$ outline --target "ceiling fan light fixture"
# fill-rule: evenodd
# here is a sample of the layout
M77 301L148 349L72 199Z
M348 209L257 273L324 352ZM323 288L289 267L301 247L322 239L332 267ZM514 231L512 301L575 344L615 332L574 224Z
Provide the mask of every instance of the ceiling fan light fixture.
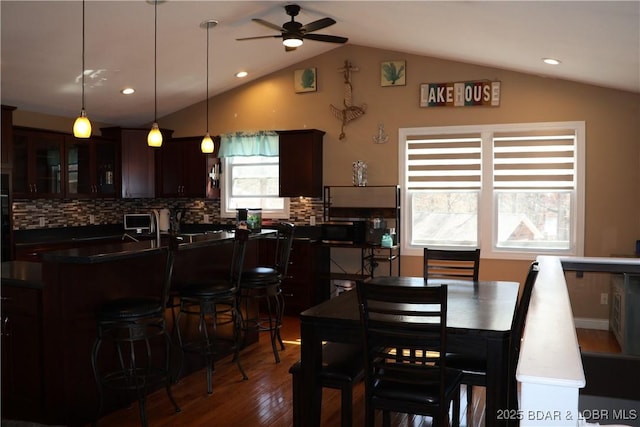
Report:
M283 45L286 47L292 48L296 48L302 46L303 42L302 38L296 37L298 36L288 35L284 35L283 38Z

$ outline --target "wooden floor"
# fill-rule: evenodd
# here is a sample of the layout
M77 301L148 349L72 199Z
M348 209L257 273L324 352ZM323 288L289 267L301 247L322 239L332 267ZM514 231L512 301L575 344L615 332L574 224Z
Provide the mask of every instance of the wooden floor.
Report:
M173 388L174 395L183 412L176 414L163 389L149 395L147 412L150 427L201 426L246 427L288 427L292 425L292 399L291 376L288 372L289 367L300 358L299 337L299 320L294 317L287 317L284 322L282 334L287 348L281 355L281 363L275 364L267 334L261 334L259 343L244 350L241 356L243 365L250 379L243 381L236 366L229 357L216 364L213 394L207 396L204 370L181 379ZM607 331L578 330L578 336L581 347L586 351L616 351L617 342ZM465 394L461 395L462 426L484 426L484 389L479 387L474 390L473 407L467 412ZM334 390L324 389L321 422L322 427L340 426L340 393ZM137 403L130 407L105 416L98 421L98 427L132 427L140 425ZM364 426L363 383L354 389L354 427ZM432 424L428 418L397 415L392 424L410 427L428 427Z

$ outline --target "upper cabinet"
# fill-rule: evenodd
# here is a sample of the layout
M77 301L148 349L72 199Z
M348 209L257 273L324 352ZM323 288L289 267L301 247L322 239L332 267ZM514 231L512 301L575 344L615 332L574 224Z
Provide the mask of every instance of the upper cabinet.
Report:
M202 137L187 137L183 138L174 138L164 143L156 153L156 196L161 197L190 197L205 198L207 191L207 157L212 155L202 154L200 146Z
M0 149L1 153L0 160L1 166L3 170L11 167L12 159L13 135L13 110L17 109L15 107L4 105L1 106L2 115L1 118L1 133Z
M14 198L62 198L64 194L63 184L65 180L64 157L64 148L65 134L19 127L14 127L13 152L13 179L12 179Z
M104 137L120 141L121 163L121 192L122 198L151 198L155 197L155 152L156 148L152 148L147 145L147 136L150 129L138 129L130 128L113 127L109 128L102 128L101 130ZM161 129L163 136L163 147L171 138L173 131Z
M323 141L324 131L313 129L306 129L302 130L279 131L279 176L280 184L279 197L297 197L301 196L312 197L322 197L323 191L322 183L323 161Z
M67 134L65 140L66 162L66 195L70 198L78 198L119 197L120 182L119 141L96 136L86 139L79 139Z

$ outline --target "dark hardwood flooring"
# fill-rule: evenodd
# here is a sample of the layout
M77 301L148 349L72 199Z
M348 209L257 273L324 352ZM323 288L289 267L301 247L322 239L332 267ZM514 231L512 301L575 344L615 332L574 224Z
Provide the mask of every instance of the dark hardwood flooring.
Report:
M292 397L291 376L288 372L289 367L300 358L299 337L299 320L295 317L287 317L284 321L282 335L287 347L281 354L281 363L275 364L267 334L260 334L260 342L242 351L241 360L249 378L244 382L235 364L229 356L217 363L214 375L214 392L207 396L204 371L198 371L180 380L173 388L174 395L183 412L175 414L164 390L157 391L148 396L147 411L150 427L198 426L253 427L288 427L292 425ZM578 339L583 349L589 351L616 351L617 341L605 331L578 330ZM466 408L466 395L462 394L461 404L462 426L484 426L484 389L478 386L474 391L473 408ZM98 422L97 427L136 427L140 425L137 403L129 407L104 416ZM337 390L323 389L322 427L340 426L340 394ZM353 427L364 426L363 383L354 388L354 412ZM431 427L430 419L418 416L396 415L392 424L410 427Z

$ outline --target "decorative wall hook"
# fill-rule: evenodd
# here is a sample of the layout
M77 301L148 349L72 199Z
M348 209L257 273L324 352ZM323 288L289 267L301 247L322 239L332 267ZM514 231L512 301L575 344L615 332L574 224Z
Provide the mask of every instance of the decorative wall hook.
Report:
M343 103L344 107L343 110L330 104L330 109L334 116L342 122L341 132L339 138L341 140L345 138L344 127L350 122L365 114L366 108L366 104L364 104L360 107L352 105L352 95L351 72L360 70L356 67L353 67L348 60L346 60L343 67L337 70L344 74L344 99Z
M378 127L378 134L372 138L375 144L382 144L387 143L389 139L388 135L384 133L384 124L379 122Z

